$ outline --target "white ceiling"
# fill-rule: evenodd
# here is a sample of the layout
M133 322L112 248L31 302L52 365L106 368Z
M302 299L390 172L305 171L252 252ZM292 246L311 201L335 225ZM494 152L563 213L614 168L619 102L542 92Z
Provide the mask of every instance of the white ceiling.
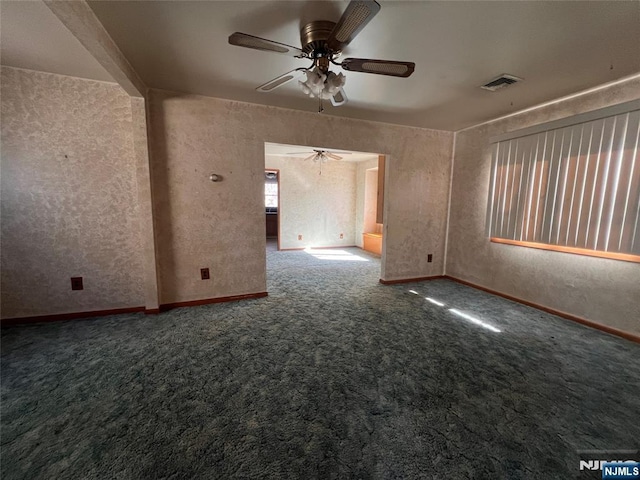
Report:
M1 0L0 5L0 58L3 65L110 82L114 81L110 74L106 71L59 20L42 1L15 1Z
M355 162L360 162L370 160L376 160L379 154L353 151L341 151L330 149L325 149L321 147L316 147L292 145L271 143L265 143L265 156L273 156L288 157L294 159L305 159L314 153L314 149L323 150L336 154L344 158L340 161Z
M456 130L630 75L640 72L640 1L576 1L572 2L518 1L507 2L463 1L380 1L382 10L344 52L344 56L414 61L417 67L412 77L405 79L348 72L345 90L351 102L343 107L326 106L325 114L449 130ZM305 96L293 82L268 94L256 92L255 87L296 67L307 66L308 61L228 45L229 34L239 31L299 46L299 28L308 21L321 19L338 20L349 1L89 1L90 6L146 84L152 87L311 111L318 109L316 101ZM112 80L41 1L13 2L2 0L2 64L102 80ZM477 88L503 72L523 77L525 81L494 93Z
M640 71L640 1L577 1L571 2L517 1L507 2L463 1L381 1L381 11L350 45L344 56L415 61L416 69L412 77L406 79L347 72L346 92L351 102L345 107L328 107L325 113L432 128L455 130L610 81ZM90 6L148 86L311 111L317 109L316 101L304 96L297 85L292 82L271 93L255 92L255 87L296 67L307 66L308 62L278 54L228 45L228 35L238 31L298 46L300 26L311 20L338 20L349 1L203 1L91 2ZM504 72L525 78L524 82L495 93L482 90L477 87Z

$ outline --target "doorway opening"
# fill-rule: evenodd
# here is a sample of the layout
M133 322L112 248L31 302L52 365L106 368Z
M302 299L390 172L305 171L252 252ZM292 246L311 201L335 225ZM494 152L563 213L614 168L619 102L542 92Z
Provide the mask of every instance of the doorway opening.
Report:
M279 207L280 201L279 174L279 170L275 169L265 169L265 218L267 250L279 250Z
M265 143L265 214L267 259L271 253L284 254L290 251L302 251L317 266L369 263L381 266L384 256L384 198L385 156L377 153L346 151L321 147ZM271 266L267 260L268 278Z

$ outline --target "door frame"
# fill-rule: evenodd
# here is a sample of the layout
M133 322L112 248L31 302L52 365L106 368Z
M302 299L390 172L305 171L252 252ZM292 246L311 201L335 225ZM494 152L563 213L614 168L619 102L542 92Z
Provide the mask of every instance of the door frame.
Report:
M265 173L270 172L275 172L277 181L277 192L278 190L277 199L277 250L280 251L281 249L281 230L280 226L281 218L281 205L280 182L280 169L271 168L265 167Z

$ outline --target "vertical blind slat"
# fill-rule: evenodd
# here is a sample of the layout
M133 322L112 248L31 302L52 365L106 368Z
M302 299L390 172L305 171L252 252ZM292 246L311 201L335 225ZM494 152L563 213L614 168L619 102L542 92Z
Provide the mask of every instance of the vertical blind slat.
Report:
M509 234L511 238L516 238L519 212L519 205L521 190L524 157L527 147L527 137L519 140L519 151L514 170L514 184L512 202L510 211Z
M605 123L603 119L600 134L600 139L598 144L597 142L597 149L594 153L595 157L594 170L594 176L587 218L586 233L584 243L581 247L589 248L590 235L593 230L595 224L592 220L594 216L594 205L598 191L597 186L599 182L599 175L601 164L601 155L605 134ZM599 205L595 204L596 212Z
M498 233L497 225L499 224L500 204L502 189L503 162L505 155L506 146L501 144L498 153L498 158L496 164L496 177L494 182L496 195L492 201L494 202L493 209L494 211L492 217L492 235L497 235Z
M495 172L496 176L494 182L495 196L492 200L492 207L493 211L492 218L492 235L497 235L497 225L499 221L500 204L499 200L502 189L502 163L504 156L504 151L506 147L503 143L499 143L500 147L498 151L498 157L496 163L496 168Z
M583 135L580 147L580 153L578 157L578 161L580 168L576 173L576 180L579 190L576 194L576 199L575 218L573 222L574 228L574 232L572 236L572 242L568 242L569 245L578 247L578 239L580 231L585 194L589 169L590 151L593 138L593 123L587 129L583 124Z
M520 172L520 186L518 189L518 206L516 210L516 230L514 236L522 240L522 232L524 228L525 209L527 201L527 187L529 184L529 178L531 173L529 167L531 160L531 151L533 147L533 137L527 137L526 140L525 147L522 151L522 166Z
M597 222L595 232L594 250L603 250L604 245L603 236L603 229L601 229L603 222L603 218L605 210L605 205L608 199L607 194L611 192L608 189L608 183L611 167L612 148L613 148L615 134L616 130L617 118L613 116L611 128L607 133L607 146L604 154L605 158L603 162L604 175L603 176L600 196L598 206Z
M489 236L493 236L493 217L495 209L493 205L494 199L495 199L497 170L498 157L500 150L500 143L496 143L493 147L491 171L489 190L489 197L487 203L487 213L486 220L487 232Z
M540 209L542 204L541 199L546 191L546 183L545 181L546 177L545 173L546 169L546 163L545 161L547 148L548 132L544 132L544 140L541 158L540 164L538 184L538 190L536 202L536 208L534 225L533 240L534 242L538 242L541 229L540 224L542 217Z
M630 126L628 130L628 136L625 142L625 155L629 155L628 161L629 165L628 181L625 198L624 196L623 218L620 227L620 238L618 247L618 251L631 251L633 248L632 242L633 236L633 227L632 223L633 217L631 210L632 206L632 199L640 195L640 172L637 172L638 164L638 148L640 141L640 111L630 112Z
M567 186L569 182L569 173L571 165L572 149L574 146L574 131L573 127L568 129L569 138L566 150L566 155L561 156L563 161L561 177L561 188L555 197L558 204L557 209L556 231L555 244L560 244L560 239L563 235L566 227L565 216L566 213L565 208L566 198Z
M587 210L586 206L589 202L589 185L594 172L591 151L594 140L594 124L592 123L589 129L589 135L584 152L582 160L584 172L582 177L576 226L574 241L575 247L583 247L587 221L586 214Z
M543 242L550 245L553 231L553 223L555 211L557 186L559 169L559 162L561 159L562 144L564 137L564 128L556 135L554 131L554 140L549 161L549 180L547 188L547 193L545 203L545 210L543 220Z
M572 178L572 189L570 195L570 200L566 232L566 235L564 239L564 244L568 246L575 246L575 242L573 242L574 235L571 234L577 230L578 216L577 214L579 202L578 196L580 189L580 183L581 173L584 168L584 162L582 158L583 146L585 138L584 125L580 125L579 128L580 132L577 147L577 151L575 155L572 159L574 167Z
M511 157L512 141L509 141L507 151L505 155L504 162L503 166L504 170L502 175L503 177L502 194L499 200L501 202L500 219L500 226L499 233L502 237L504 230L503 231L504 222L504 214L506 206L507 190L508 186L509 168L509 160Z
M512 209L514 208L514 195L517 193L515 187L515 180L518 170L518 160L519 148L521 148L520 141L521 140L517 139L515 141L513 157L515 161L509 162L509 184L505 206L505 212L506 218L505 231L503 234L510 238L512 237L511 230Z
M529 227L532 214L531 210L532 206L533 193L536 186L535 176L536 172L535 169L536 165L535 158L536 158L539 145L539 136L535 135L531 140L527 165L527 175L525 204L523 207L523 215L520 239L527 242L530 238L530 232Z
M640 254L640 230L639 226L640 222L640 195L638 195L637 201L637 205L635 218L635 222L633 232L633 237L631 247L631 252L636 254Z
M613 164L611 168L612 172L610 186L610 198L607 215L607 222L605 231L604 250L609 252L609 246L612 239L614 244L619 243L619 229L612 233L614 221L617 217L619 223L623 213L616 208L617 200L623 192L619 189L620 183L620 177L623 170L624 152L624 147L626 140L629 117L628 113L618 117L618 124L620 125L619 132L616 136L611 154Z
M552 133L543 163L545 167L545 177L544 202L542 203L540 228L539 237L539 242L548 243L546 238L548 213L548 209L550 201L550 174L553 170L553 157L556 145L556 140L557 132L552 132Z

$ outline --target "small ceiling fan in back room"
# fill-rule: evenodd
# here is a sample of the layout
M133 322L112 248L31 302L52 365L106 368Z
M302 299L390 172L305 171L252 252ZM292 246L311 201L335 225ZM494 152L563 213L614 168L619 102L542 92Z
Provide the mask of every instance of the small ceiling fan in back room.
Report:
M339 155L349 155L353 152L332 151L321 149L313 149L309 151L299 152L290 152L285 155L289 156L293 156L304 155L307 157L302 160L307 161L311 160L314 162L326 162L330 160L342 160L343 157Z
M303 158L303 162L312 161L315 163L319 163L319 175L323 174L322 173L322 164L327 162L331 160L340 161L343 157L339 155L349 155L353 152L339 151L332 151L321 149L312 149L311 151L297 152L290 152L285 155L290 156L296 156L303 155L307 158Z
M282 54L312 61L311 66L298 68L277 77L257 87L257 91L270 92L292 80L306 76L306 80L299 83L304 93L319 99L319 112L323 111L323 100L329 99L334 106L339 106L348 102L343 88L347 78L341 73L337 74L329 70L332 65L341 66L342 70L407 78L413 73L415 66L413 62L355 58L345 58L341 62L337 61L343 50L373 18L380 11L380 6L375 0L352 0L337 23L331 21L319 20L308 23L300 30L301 48L243 33L236 32L229 36L229 44L238 46Z

